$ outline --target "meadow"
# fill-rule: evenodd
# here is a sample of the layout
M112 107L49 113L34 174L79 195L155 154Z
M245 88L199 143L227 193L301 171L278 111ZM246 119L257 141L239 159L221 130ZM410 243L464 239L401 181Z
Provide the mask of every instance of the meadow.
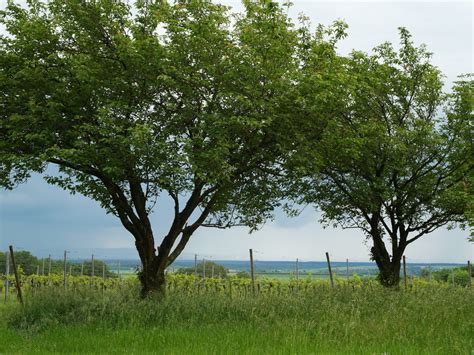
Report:
M100 284L100 277L91 282L70 282L68 290L56 285L33 287L27 285L23 309L12 296L8 304L0 304L0 353L41 353L48 352L87 353L104 352L110 353L217 354L327 354L470 354L474 348L474 289L412 279L407 289L389 290L381 288L375 280L353 279L347 281L339 280L333 288L324 280L306 280L287 282L276 280L260 280L258 290L253 293L248 280L196 279L192 276L171 277L165 300L138 299L138 284L131 279Z

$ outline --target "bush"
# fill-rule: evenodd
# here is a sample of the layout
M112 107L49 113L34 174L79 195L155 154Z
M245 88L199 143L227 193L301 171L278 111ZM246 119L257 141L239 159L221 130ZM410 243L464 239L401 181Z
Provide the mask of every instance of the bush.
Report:
M213 262L209 261L205 261L197 264L197 276L203 276L203 271L205 271L206 277L211 277L213 276L219 278L227 278L228 274L228 270L223 266ZM178 269L177 273L180 274L194 275L196 271L194 267L190 268L182 268Z
M240 271L236 273L235 276L239 278L247 279L251 278L251 276L248 272L244 271Z
M431 276L433 280L444 282L452 284L454 279L454 284L458 286L468 286L469 282L469 276L468 272L467 267L462 267L458 268L446 268L434 271L432 271ZM429 270L423 268L421 276L424 278L429 278Z

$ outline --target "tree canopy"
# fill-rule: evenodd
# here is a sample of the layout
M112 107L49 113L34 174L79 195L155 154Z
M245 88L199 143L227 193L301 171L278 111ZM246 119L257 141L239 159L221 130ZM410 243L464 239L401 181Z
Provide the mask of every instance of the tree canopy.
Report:
M227 7L204 0L150 1L137 0L133 5L120 1L32 0L23 7L10 1L0 13L0 23L7 31L0 38L0 185L10 189L27 180L32 172L45 173L48 166L55 165L59 171L45 176L47 182L97 201L107 212L117 216L133 237L143 268L140 274L144 295L153 290L163 290L165 270L181 253L198 227L261 226L289 196L301 203L313 203L323 210L323 221L347 228L361 228L373 242L371 253L380 269L383 284L398 285L400 259L407 245L441 226L472 220L472 123L473 80L462 76L449 95L442 92L442 74L431 63L426 47L415 47L407 30L400 29L401 43L399 51L387 42L376 48L372 55L356 51L347 57L336 54L336 42L345 36L346 25L340 21L328 28L318 26L314 34L303 15L298 25L290 21L284 8L275 1L243 1L244 11L235 15ZM167 197L173 202L173 220L161 222L169 228L163 236L155 237L149 216L156 204Z
M232 15L227 7L205 1L137 1L133 6L121 1L49 1L31 0L25 8L10 2L0 14L0 24L6 27L7 34L0 37L0 183L9 189L28 179L31 172L44 172L48 165L57 165L59 172L46 177L47 181L73 193L79 193L98 201L106 211L118 217L125 228L132 234L143 265L141 277L144 293L161 287L164 282L164 271L181 253L194 231L200 226L224 228L235 225L247 225L254 228L268 219L281 201L283 166L288 151L294 148L293 131L301 122L303 107L299 85L308 53L318 49L331 49L335 43L310 34L308 25L295 27L281 6L272 1L244 1L244 13ZM165 236L155 239L149 216L160 196L169 196L174 203L174 217ZM341 24L327 33L340 33Z
M311 134L322 132L318 139L308 138L307 149L300 151L295 157L303 182L298 184L297 195L300 202L315 203L323 211L323 222L346 228L357 228L363 230L372 242L371 255L378 265L382 283L388 286L397 285L399 280L400 260L407 246L426 234L442 226L466 221L469 199L472 203L472 175L473 170L472 123L473 81L468 77L460 78L449 95L442 92L442 75L438 69L430 63L430 54L424 46L415 47L408 31L402 28L400 32L400 49L396 51L390 43L385 43L374 49L373 55L355 51L348 58L340 57L335 62L337 75L326 81L329 94L315 98L327 110L322 116L316 113Z

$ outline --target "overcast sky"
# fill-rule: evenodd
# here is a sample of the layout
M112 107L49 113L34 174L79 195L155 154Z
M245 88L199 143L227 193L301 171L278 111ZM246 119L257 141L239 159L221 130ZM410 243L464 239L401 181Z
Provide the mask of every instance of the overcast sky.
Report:
M459 74L473 72L473 7L471 2L442 1L402 1L396 2L374 1L367 2L351 1L295 1L290 13L293 17L302 12L310 18L313 23L329 24L338 19L344 19L349 25L349 36L339 44L340 53L347 53L354 49L367 51L384 41L398 42L398 27L403 26L410 30L416 43L425 43L434 54L433 61L445 74L447 89ZM115 217L108 215L94 202L78 195L72 196L56 187L48 185L36 174L25 184L12 191L0 191L0 249L4 251L10 243L21 249L27 249L40 256L52 255L59 258L63 249L71 250L71 257L84 257L93 252L100 257L137 258L132 238L122 227ZM195 234L182 255L182 259L191 259L196 252L201 257L217 259L246 259L249 247L255 249L257 260L324 260L324 252L328 251L334 260L367 261L370 244L365 243L362 233L356 230L323 229L318 222L319 215L308 206L298 218L289 219L278 211L275 221L264 226L261 230L250 235L245 227L226 230L199 229ZM468 231L441 229L413 243L406 252L408 260L414 262L464 262L468 259L473 259L474 245L467 242ZM152 216L156 238L162 235L168 225L171 215L168 202L164 201ZM239 1L221 1L239 10ZM6 0L0 0L0 8L5 8Z

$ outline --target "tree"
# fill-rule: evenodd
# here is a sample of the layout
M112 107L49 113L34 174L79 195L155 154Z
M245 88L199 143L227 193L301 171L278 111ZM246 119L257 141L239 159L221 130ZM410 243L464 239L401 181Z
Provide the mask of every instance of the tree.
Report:
M31 252L22 250L23 251L16 251L14 255L16 264L21 267L25 275L32 275L38 272L42 273L44 264L44 272L46 276L49 271L49 264L51 264L51 274L64 274L64 260L52 260L50 261L46 258L39 258L31 254ZM92 264L91 261L85 261L83 264L77 261L67 261L66 266L66 271L68 274L70 269L73 275L79 275L82 269L84 275L91 275ZM108 265L103 261L95 259L94 264L96 276L101 276L103 268L107 277L116 277L117 275L109 270ZM6 253L0 252L0 274L5 272L6 268ZM10 258L10 267L12 267L12 262Z
M83 275L88 276L92 276L92 262L90 261L78 262L80 261L71 261L67 266L67 272L69 272L69 268L71 265L71 271L72 275L76 276L81 274L81 270ZM106 278L113 278L117 277L117 273L110 271L108 264L103 261L95 259L94 262L94 276L102 277L104 271ZM63 272L61 269L59 273Z
M469 80L473 75L466 75L461 78L462 80L458 82L454 89L455 90L453 96L455 98L452 111L458 115L464 115L467 117L471 117L471 123L472 121L472 115L474 104L474 80ZM466 224L470 230L470 241L474 243L474 172L471 171L468 175L464 182L464 189L467 205L465 214L466 216ZM465 140L469 143L467 143L470 149L471 164L474 159L474 140L472 139L472 122L465 132Z
M468 271L467 267L445 268L441 269L430 272L430 271L426 269L422 269L421 277L426 279L430 277L437 281L453 283L457 285L466 286L470 286L469 282L470 280ZM471 276L474 276L474 272Z
M327 94L314 97L315 107L325 107L333 113L322 115L315 109L312 123L315 128L309 132L306 148L295 154L295 167L301 178L297 192L300 196L299 202L314 203L322 210L324 223L342 227L362 229L372 242L371 257L377 264L381 283L385 286L398 286L401 260L407 246L441 226L464 222L468 201L473 195L467 192L468 181L473 172L472 123L473 82L465 77L456 83L451 94L442 94L441 72L430 63L430 55L423 46L415 47L407 30L400 28L401 46L397 52L389 42L375 48L373 56L354 51L348 58L336 58L333 64L338 75L328 80L315 75L315 82L322 81L328 86ZM314 140L315 131L320 138Z
M210 277L227 278L228 270L223 266L214 262L208 261L205 261L198 263L196 269L194 267L182 268L178 269L177 274L185 274L192 275L197 273L197 276L201 276L206 275L206 277Z
M236 277L246 279L250 279L251 277L251 276L248 272L244 271L240 271L235 274Z
M14 251L15 261L17 266L21 266L22 269L26 275L31 275L36 273L39 263L38 259L34 256L28 251L21 250L23 251ZM0 273L4 273L6 269L6 253L0 252ZM10 258L10 272L13 273L12 262Z
M144 269L139 275L142 285L142 295L164 290L164 271L180 254L195 231L200 226L224 228L236 225L247 225L254 228L269 218L280 200L282 166L288 146L292 144L291 132L298 123L296 89L305 46L313 42L306 27L296 29L279 5L271 1L244 1L245 13L231 16L228 8L206 1L182 0L171 3L164 1L136 1L134 8L120 1L47 1L31 0L25 9L10 2L1 13L0 22L9 34L0 38L0 184L10 189L27 179L32 171L43 173L48 165L58 166L58 173L46 176L46 181L74 193L80 193L99 202L106 211L118 217L123 225L133 236ZM156 202L169 195L174 205L174 217L166 234L161 238L155 238L149 216Z

